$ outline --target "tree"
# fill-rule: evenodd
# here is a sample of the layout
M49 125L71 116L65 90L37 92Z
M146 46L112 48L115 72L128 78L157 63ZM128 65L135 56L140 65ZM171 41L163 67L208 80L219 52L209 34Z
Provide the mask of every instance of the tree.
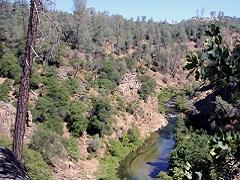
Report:
M75 43L76 48L84 47L84 45L86 45L90 42L90 38L87 36L89 36L88 31L89 28L87 26L87 17L88 19L86 8L87 1L85 0L73 0L74 8L74 14L73 19L74 17L75 23L74 28L76 32L76 45ZM74 31L73 32L74 34Z
M30 5L30 11L29 22L28 26L27 39L24 58L22 64L22 70L20 83L19 94L17 105L17 109L15 125L13 143L13 151L15 155L20 161L22 160L23 146L23 141L25 132L25 128L27 115L27 108L29 96L29 91L31 75L33 60L34 53L33 49L35 45L35 43L37 32L37 27L39 19L38 15L38 11L40 11L41 4L41 0L31 0Z
M99 134L99 136L102 136L110 132L111 128L111 121L112 107L108 99L100 97L98 97L93 99L93 106L89 120L88 129L87 127L87 132L92 135Z
M156 83L155 79L151 78L150 76L144 75L139 78L139 79L141 83L141 87L138 92L138 93L143 100L146 101L147 101L148 97L149 96L153 93L156 85Z
M85 105L77 101L70 103L69 112L67 114L68 124L69 130L72 134L74 137L78 137L82 135L85 130L86 130L88 125L88 121L84 113L86 114L86 110Z
M77 13L78 13L86 9L87 0L73 0L74 8L74 12Z

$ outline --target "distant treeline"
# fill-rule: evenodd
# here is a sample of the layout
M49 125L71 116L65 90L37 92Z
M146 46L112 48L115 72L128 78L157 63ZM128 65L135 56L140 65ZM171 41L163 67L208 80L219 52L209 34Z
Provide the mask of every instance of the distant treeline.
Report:
M128 56L134 61L155 71L162 71L174 74L180 63L179 59L182 58L187 50L187 42L192 41L197 43L195 45L197 49L204 31L204 26L209 22L195 19L181 22L177 24L170 24L167 22L158 22L151 20L146 20L145 16L139 18L135 21L132 19L128 20L120 15L111 15L107 12L98 12L93 8L86 8L86 1L78 0L74 2L74 10L72 14L64 12L51 10L49 6L45 4L44 9L44 13L39 14L40 18L39 34L36 52L38 52L39 58L37 58L40 63L46 63L50 65L61 65L65 47L69 46L73 50L75 50L85 54L85 59L93 60L93 63L97 63L105 54L109 54L118 57ZM22 55L27 26L28 14L28 1L16 1L12 4L10 0L0 0L0 42L2 54L9 49L14 50L18 57ZM240 20L236 18L222 17L221 21L226 27L233 28L238 28Z

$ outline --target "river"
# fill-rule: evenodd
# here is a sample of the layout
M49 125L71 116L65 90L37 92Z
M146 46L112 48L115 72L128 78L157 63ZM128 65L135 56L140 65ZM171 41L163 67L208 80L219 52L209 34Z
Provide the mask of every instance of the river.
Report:
M168 112L166 116L168 121L168 125L157 132L153 133L149 138L145 140L142 146L141 146L134 152L129 153L126 157L120 164L118 172L120 179L139 180L152 180L156 179L158 174L163 171L167 171L169 166L169 157L171 152L175 145L174 132L177 118L179 114L176 110L175 105L174 98L166 103L167 111Z

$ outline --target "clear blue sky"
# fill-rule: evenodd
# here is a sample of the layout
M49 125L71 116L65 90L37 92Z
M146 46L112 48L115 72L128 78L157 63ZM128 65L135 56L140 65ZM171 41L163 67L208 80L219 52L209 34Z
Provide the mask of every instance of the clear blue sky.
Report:
M148 19L152 17L155 20L160 21L165 19L170 22L175 21L179 21L183 19L188 19L197 15L196 10L198 9L200 15L203 8L204 10L204 16L209 16L210 11L223 11L225 15L229 16L233 16L240 17L240 0L87 0L87 7L94 7L98 11L102 11L106 10L111 14L118 14L122 15L127 18L133 17L135 20L139 16L147 16ZM71 12L73 8L72 0L56 0L56 8L60 10Z

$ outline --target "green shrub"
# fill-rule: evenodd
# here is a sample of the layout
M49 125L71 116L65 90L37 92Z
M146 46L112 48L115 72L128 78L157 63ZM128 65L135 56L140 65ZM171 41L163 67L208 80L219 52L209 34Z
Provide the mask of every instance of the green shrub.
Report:
M129 70L131 70L135 67L136 63L136 60L133 58L125 58L126 63Z
M151 77L146 75L141 75L139 79L141 83L141 87L138 92L138 93L143 100L146 101L148 97L149 96L153 93L156 85L156 81L152 78Z
M117 109L121 111L125 112L127 108L127 104L123 98L119 97L117 97Z
M39 69L42 67L38 65L37 66L36 62L33 62L32 73L31 77L31 81L30 88L34 90L37 89L41 88L38 86L43 83L43 75L42 77L40 72L39 74Z
M114 179L118 179L117 174L118 169L120 164L120 161L124 159L129 152L136 150L136 149L141 143L139 131L137 128L132 128L134 129L131 129L126 133L119 139L112 139L108 144L108 149L107 154L101 161L101 173L100 178L110 180Z
M124 158L127 153L128 155L129 149L127 145L129 144L123 143L124 142L117 140L119 139L113 139L108 145L108 152L113 156L119 157L120 159Z
M158 176L158 179L161 180L172 180L174 179L165 172L161 172Z
M96 84L95 74L91 71L87 71L89 72L86 72L85 78L86 84L86 88L85 86L86 90L88 90L92 87L96 87L97 83Z
M56 112L54 104L54 102L50 97L46 96L44 97L40 97L38 100L35 108L33 108L33 113L34 119L41 122L49 119L54 116L55 118L58 117L58 112Z
M12 144L11 139L10 141L7 137L1 136L0 137L0 146L6 147L10 149L12 148Z
M117 176L117 171L120 164L120 162L130 151L128 144L124 144L124 143L117 139L112 139L108 145L108 153L101 161L101 170L100 179L112 180L113 179L118 179Z
M44 128L47 128L54 132L55 132L61 135L63 134L63 122L62 118L59 113L62 112L55 106L55 102L50 97L46 96L45 97L41 97L39 98L35 107L36 108L32 108L33 118L36 121L40 122L44 122L43 125Z
M14 80L16 82L14 83L19 83L20 79L21 70L20 65L20 63L13 53L9 52L8 52L3 55L3 56L0 60L0 75L4 77L7 77Z
M64 146L67 151L70 158L77 161L79 158L80 154L80 150L78 142L76 138L71 137L70 139L67 139L63 141Z
M172 98L173 95L174 97L174 90L173 89L169 87L170 88L165 88L162 90L161 91L158 95L158 99L160 102L164 102L164 103L168 101Z
M78 137L87 129L88 125L88 121L86 117L86 108L84 104L80 102L76 101L75 101L70 104L68 114L67 112L68 126L71 133L74 137Z
M167 110L164 104L159 104L158 107L158 112L162 114L166 114Z
M53 118L49 119L50 120L44 122L42 125L42 127L46 128L47 129L60 135L63 135L64 131L63 133L63 122L59 119L54 119Z
M35 108L33 108L33 114L34 120L41 122L45 122L45 127L46 127L57 133L61 135L63 134L62 121L66 118L68 110L70 93L67 87L65 82L53 76L45 77L47 76L43 77L43 81L46 87L43 91L44 96L39 98L36 104Z
M111 123L112 107L108 99L100 97L98 97L93 99L93 106L89 120L89 124L87 130L88 133L92 135L98 134L101 136L110 132L111 128Z
M122 141L129 144L132 143L133 143L135 147L136 147L140 146L142 142L140 138L141 137L140 134L140 130L136 127L132 127L134 128L129 129L127 132L123 137Z
M177 95L176 98L176 108L182 111L183 111L187 110L187 99L186 95L182 94L184 95Z
M137 101L133 101L127 104L126 112L128 112L130 114L134 114L134 113L136 110L138 106L138 102Z
M115 60L111 58L106 58L101 61L101 62L98 79L98 84L103 93L107 93L108 94L119 82L121 78L128 70L125 60L119 59L120 60ZM106 92L103 91L105 90Z
M121 74L117 67L115 66L117 66L115 61L111 59L106 59L101 62L100 74L99 77L101 79L107 79L109 80L116 85L120 79L121 78Z
M48 130L49 129L44 129L40 127L39 127L35 133L33 134L29 147L34 150L40 152L43 157L43 158L47 163L51 163L52 158L57 157L64 157L64 151L65 149L62 143L62 140L60 136L55 133Z
M78 91L79 89L79 81L78 83L77 79L73 78L69 79L68 78L65 82L66 86L68 92L72 95Z
M101 165L100 175L99 175L98 179L110 180L114 180L119 179L117 176L117 171L120 164L119 165L119 161L118 157L113 156L109 155L106 156L100 161Z
M108 79L99 79L98 81L98 85L100 89L101 94L107 95L113 90L115 86L113 83L111 83L113 82Z
M48 96L54 101L55 105L57 108L64 107L66 106L70 95L68 90L64 82L60 80L60 79L53 76L49 77L45 77L44 80L44 84L46 85L47 89L47 96Z
M53 179L52 177L52 173L49 168L47 164L44 160L40 153L31 149L26 149L24 152L24 162L26 167L28 171L28 174L32 180L49 180Z
M165 106L165 103L171 99L174 95L173 89L169 88L166 88L162 90L158 95L158 112L164 114L165 114L167 110Z
M196 132L191 129L188 129L185 125L184 121L182 117L180 117L177 121L176 133L175 134L176 141L176 145L170 156L170 167L172 170L174 180L175 179L180 179L188 175L189 174L187 174L190 170L193 175L195 172L202 172L206 178L207 176L209 180L210 179L209 175L210 173L207 169L208 166L211 159L209 152L209 147L208 142L210 138L205 132L201 131L196 131ZM192 164L191 168L186 169L186 164Z
M10 81L6 79L3 83L4 84L0 85L0 101L8 101L8 94L10 90Z

